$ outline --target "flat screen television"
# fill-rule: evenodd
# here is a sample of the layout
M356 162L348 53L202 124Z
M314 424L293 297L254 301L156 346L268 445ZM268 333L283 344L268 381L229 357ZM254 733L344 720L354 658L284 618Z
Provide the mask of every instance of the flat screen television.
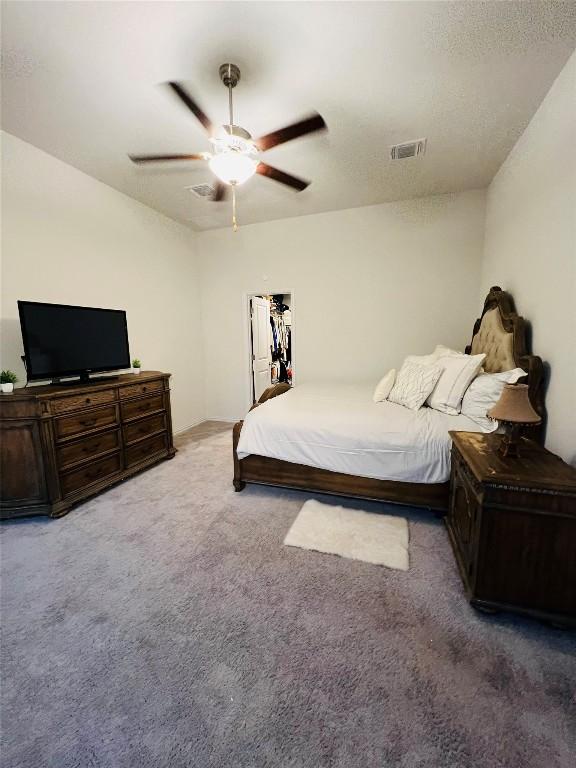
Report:
M113 371L130 367L130 359L126 315L126 311L25 301L18 301L18 305L28 380L58 379L62 377L80 376L82 381L88 381L90 373Z

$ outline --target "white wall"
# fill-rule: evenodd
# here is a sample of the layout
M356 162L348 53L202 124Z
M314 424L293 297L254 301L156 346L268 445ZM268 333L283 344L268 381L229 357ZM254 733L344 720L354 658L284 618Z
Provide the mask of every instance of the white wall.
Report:
M532 348L549 366L549 385L546 398L548 413L547 447L576 464L576 156L574 145L576 134L576 53L561 73L529 125L490 185L487 201L485 246L480 296L492 285L497 284L509 290L516 299L517 310L531 322L533 329Z
M485 209L485 192L475 191L242 226L236 234L230 228L199 233L198 243L202 272L202 294L206 381L206 414L208 418L235 419L245 414L248 398L248 368L244 296L248 292L292 292L294 332L294 357L297 382L320 379L376 381L391 367L400 365L406 353L429 353L438 342L460 348L470 341L473 324L481 309L478 296Z
M16 371L22 382L26 377L19 357L23 353L16 301L22 299L127 309L131 354L142 359L143 368L172 372L173 422L176 431L201 420L204 414L199 289L195 234L171 220L11 135L2 132L2 323L1 366Z

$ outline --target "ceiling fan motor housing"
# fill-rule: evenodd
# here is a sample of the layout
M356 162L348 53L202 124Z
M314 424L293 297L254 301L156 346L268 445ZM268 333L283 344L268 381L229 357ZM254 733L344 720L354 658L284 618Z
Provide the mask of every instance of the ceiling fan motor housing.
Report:
M220 77L223 83L227 88L229 87L234 88L240 80L240 69L236 64L226 63L220 66L219 71Z

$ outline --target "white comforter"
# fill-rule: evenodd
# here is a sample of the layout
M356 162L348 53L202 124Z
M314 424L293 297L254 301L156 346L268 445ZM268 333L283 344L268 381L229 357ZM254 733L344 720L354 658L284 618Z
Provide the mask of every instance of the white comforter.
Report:
M303 384L258 406L246 416L238 445L239 459L254 454L348 474L378 479L420 483L437 483L449 480L451 443L448 430L481 431L476 424L463 415L449 416L424 406L417 412L389 402L373 403L372 388L359 385Z

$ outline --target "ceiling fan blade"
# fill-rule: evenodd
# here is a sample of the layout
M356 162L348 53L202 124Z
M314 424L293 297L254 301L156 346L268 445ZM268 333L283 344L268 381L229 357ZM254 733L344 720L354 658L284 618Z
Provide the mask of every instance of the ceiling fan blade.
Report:
M213 133L213 124L207 116L199 106L190 96L179 83L170 81L168 85L184 104L195 116L209 134Z
M219 202L223 200L227 196L228 188L224 183L218 182L215 187L214 195L211 198L213 202Z
M315 113L308 118L265 135L255 141L256 146L263 152L273 147L311 133L327 129L325 121L318 113Z
M135 164L142 164L158 162L175 161L181 161L202 160L206 159L206 153L198 153L196 154L159 155L129 155L129 157Z
M309 186L310 182L291 175L265 163L260 162L256 168L256 172L261 175L266 176L274 180L286 185L299 191L306 189Z

